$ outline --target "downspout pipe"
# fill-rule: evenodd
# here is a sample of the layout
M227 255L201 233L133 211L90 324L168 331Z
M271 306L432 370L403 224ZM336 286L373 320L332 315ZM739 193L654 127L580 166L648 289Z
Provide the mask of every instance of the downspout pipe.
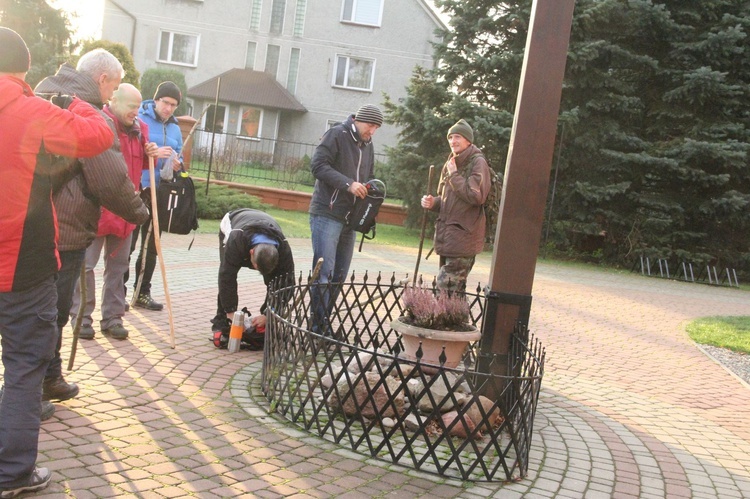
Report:
M129 17L133 20L133 28L131 34L131 39L129 49L132 55L134 51L135 38L138 20L136 16L131 13L123 7L115 0L107 0L112 4L119 9Z

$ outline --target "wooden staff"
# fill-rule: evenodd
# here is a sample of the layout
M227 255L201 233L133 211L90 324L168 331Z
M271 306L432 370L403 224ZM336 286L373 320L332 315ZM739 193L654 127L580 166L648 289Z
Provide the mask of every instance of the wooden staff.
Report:
M187 150L187 146L192 138L194 133L203 117L209 108L208 105L203 111L197 120L192 127L183 143L182 150L183 151Z
M171 301L168 289L166 270L160 242L156 187L154 169L154 158L149 155L149 174L151 190L151 206L153 233L155 243L155 247L160 266L164 288L167 308L170 331L171 348L175 349L175 338L174 325L171 305Z
M73 331L73 338L67 370L69 371L73 369L80 329L87 299L86 292L87 294L86 285L86 264L84 260L81 270L79 281L79 290L80 302Z
M421 231L419 247L418 254L415 267L413 279L413 286L416 286L417 277L422 253L426 227L428 209L424 207L423 211L423 215L421 225ZM431 187L433 176L434 169L434 165L430 165L429 169L427 189L427 195L429 196L431 192Z

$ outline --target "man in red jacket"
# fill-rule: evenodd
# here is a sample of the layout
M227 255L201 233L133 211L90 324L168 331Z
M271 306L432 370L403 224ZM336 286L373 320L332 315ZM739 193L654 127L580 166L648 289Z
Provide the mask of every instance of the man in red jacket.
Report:
M129 266L129 254L132 233L136 226L127 222L103 207L99 222L97 236L86 250L85 258L86 272L86 302L79 335L80 339L93 339L95 335L92 314L96 304L96 287L94 271L104 248L104 268L101 301L101 317L100 326L102 333L120 341L128 338L128 332L123 325L123 318L126 308L125 288L123 284L123 278ZM142 100L141 93L132 84L122 83L114 93L109 105L104 107L104 112L113 119L120 142L121 149L135 193L139 191L142 171L148 169L148 157L169 157L172 151L167 148L159 149L155 143L147 141L149 134L147 125L137 117ZM71 310L71 322L75 322L80 302L80 290L77 286L73 299Z
M0 334L2 341L5 386L0 408L0 497L12 497L22 492L41 490L49 484L51 474L48 469L35 467L39 438L43 378L48 364L54 353L57 337L55 276L59 267L57 248L57 221L51 198L50 172L36 160L42 146L49 153L73 157L90 157L105 151L113 144L114 136L104 119L88 104L74 97L66 111L36 96L24 80L30 64L29 52L23 39L12 30L0 26L0 161L0 199L4 200L0 214Z

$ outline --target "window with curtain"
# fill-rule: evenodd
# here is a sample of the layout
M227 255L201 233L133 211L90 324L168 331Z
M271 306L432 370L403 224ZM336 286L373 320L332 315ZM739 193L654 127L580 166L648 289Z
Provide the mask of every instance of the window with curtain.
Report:
M158 49L158 61L182 65L197 66L199 39L199 35L195 34L183 33L162 30L160 34L160 41Z
M347 22L376 26L381 26L382 14L383 0L344 0L342 8L342 21Z
M262 109L251 107L243 107L241 117L239 135L243 137L259 138L259 134L263 112Z
M374 74L375 60L361 59L348 56L337 55L334 82L334 86L345 88L360 90L372 90L372 85Z

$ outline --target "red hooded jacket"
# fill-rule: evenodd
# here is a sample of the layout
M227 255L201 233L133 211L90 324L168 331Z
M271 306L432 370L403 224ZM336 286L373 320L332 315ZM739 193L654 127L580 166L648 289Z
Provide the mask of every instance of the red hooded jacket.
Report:
M43 144L47 152L68 157L92 157L110 148L114 140L114 135L105 120L93 106L75 98L66 111L47 101L35 96L32 89L22 80L8 74L0 76L0 197L2 204L0 211L0 292L21 291L30 289L56 273L59 267L57 251L57 222L51 198L51 185L49 172L37 165L37 157Z
M102 109L114 121L119 139L122 154L128 167L128 174L134 186L134 191L139 191L142 170L148 170L148 157L145 152L145 146L148 141L149 134L147 125L137 117L134 123L130 128L126 128L113 114L108 105ZM136 226L127 222L123 219L102 207L98 226L97 237L101 237L109 235L114 235L122 239L126 237L134 230Z

